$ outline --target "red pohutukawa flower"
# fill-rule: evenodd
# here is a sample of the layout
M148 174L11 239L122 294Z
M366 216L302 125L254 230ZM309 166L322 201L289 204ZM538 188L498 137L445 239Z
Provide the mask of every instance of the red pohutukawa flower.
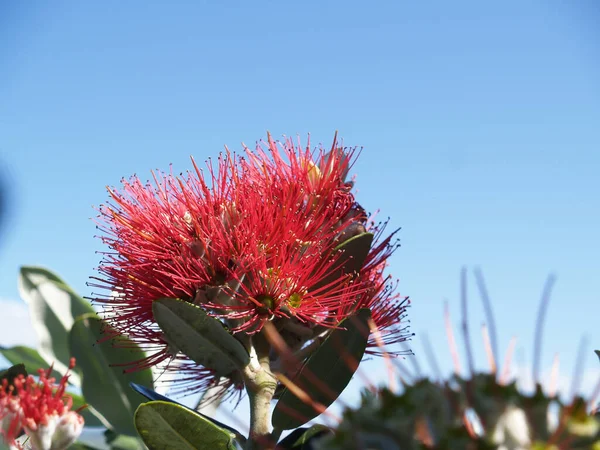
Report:
M8 445L18 448L24 448L15 440L22 431L28 436L28 448L36 450L46 450L67 448L75 441L82 431L84 424L84 418L72 409L72 399L65 391L68 379L68 375L63 376L59 383L55 385L55 379L50 377L51 369L39 371L39 380L35 380L33 376L26 377L19 375L10 386L5 378L0 386L0 436ZM70 369L74 368L74 359L71 359Z
M346 178L356 154L355 149L341 148L335 138L331 150L304 148L289 139L282 143L276 142L269 136L267 142L260 142L254 151L245 147L244 156L236 156L228 150L219 156L216 165L209 161L207 175L192 161L194 170L178 177L171 173L154 175L154 185L144 184L136 177L123 181L121 190L109 189L110 202L100 207L99 225L103 241L112 251L105 253L94 285L106 291L94 299L104 305L105 317L116 331L132 338L152 353L144 360L135 362L134 367L145 367L170 358L178 358L182 367L197 375L202 386L212 383L210 371L197 367L171 347L153 320L152 302L161 297L176 297L202 306L208 314L223 321L233 333L257 333L267 321L275 321L292 348L299 348L325 329L333 327L342 319L361 307L369 307L386 343L395 343L407 338L402 322L407 302L399 297L383 272L387 259L396 247L391 236L381 240L382 231L373 226L351 192L352 184ZM371 226L377 238L361 272L352 274L342 272L343 254L335 249L351 237L365 232Z

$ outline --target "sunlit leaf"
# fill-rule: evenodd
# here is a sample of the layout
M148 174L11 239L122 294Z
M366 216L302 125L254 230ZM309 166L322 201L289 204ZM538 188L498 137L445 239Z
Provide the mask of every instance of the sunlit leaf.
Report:
M146 356L133 341L122 337L117 341L107 340L103 333L105 325L101 319L94 315L86 315L76 320L70 335L71 352L77 359L77 363L84 375L82 382L82 392L84 397L110 424L115 431L122 434L135 435L135 428L133 422L133 414L143 398L129 387L130 381L152 388L152 375L150 369L146 369L126 374L123 371L123 365Z
M151 389L138 385L135 383L130 384L134 390L148 399L154 401L160 401L172 403L183 407L188 409L196 414L200 415L207 420L212 422L217 426L229 431L236 436L239 441L244 439L240 432L233 428L216 420L177 402L167 397L162 395Z
M60 277L46 269L39 267L24 266L20 268L19 285L19 291L22 298L28 305L33 327L38 339L38 352L45 361L53 363L56 370L63 374L67 371L70 357L68 342L68 334L76 318L83 314L94 312L89 302L77 295ZM73 373L70 380L74 384L79 385L79 378L77 373Z
M135 424L138 432L147 447L151 450L175 449L188 450L236 450L234 434L217 426L213 423L186 408L174 403L159 401L152 401L139 406L135 414Z

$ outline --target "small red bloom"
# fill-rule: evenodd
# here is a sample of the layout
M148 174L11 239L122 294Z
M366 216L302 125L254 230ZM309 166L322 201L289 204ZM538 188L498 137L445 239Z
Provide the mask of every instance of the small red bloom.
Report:
M0 432L7 444L21 448L15 440L23 430L29 438L30 449L38 450L45 450L66 448L74 442L82 431L84 423L84 418L72 409L72 398L65 391L68 380L68 375L63 376L59 383L55 385L55 379L50 377L52 367L45 371L40 369L38 382L31 376L25 377L21 375L15 379L11 387L5 379L0 390ZM74 367L74 359L71 360L70 370Z

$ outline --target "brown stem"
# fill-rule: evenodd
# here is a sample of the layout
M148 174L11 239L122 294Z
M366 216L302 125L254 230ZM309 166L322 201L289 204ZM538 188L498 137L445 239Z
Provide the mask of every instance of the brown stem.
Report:
M277 385L277 381L270 369L270 362L269 358L270 346L262 332L252 337L251 358L250 364L244 370L244 380L250 403L250 431L249 438L246 445L246 450L270 449L274 449L276 444L273 440L270 430L271 406L271 402Z

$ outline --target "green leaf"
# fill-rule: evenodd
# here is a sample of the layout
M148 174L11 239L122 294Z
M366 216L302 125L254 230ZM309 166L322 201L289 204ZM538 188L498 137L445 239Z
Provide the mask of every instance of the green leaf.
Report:
M68 334L76 318L83 314L95 312L90 304L78 295L58 276L46 269L38 267L25 266L20 268L19 285L19 291L22 298L28 305L33 327L38 337L38 351L43 359L54 364L54 368L63 375L67 370L70 358L68 343ZM79 378L77 374L73 373L70 380L74 384L79 385Z
M133 419L133 414L143 398L128 387L131 382L152 388L152 375L150 369L141 370L127 374L123 373L123 365L144 357L145 355L134 342L122 336L116 341L107 339L103 332L107 326L101 319L94 315L89 314L83 316L76 320L70 334L70 345L72 354L77 358L77 362L84 375L82 382L82 392L84 397L110 424L117 433L132 435L136 434Z
M153 313L156 321L170 342L195 362L207 368L214 370L217 376L228 376L249 364L249 357L248 353L241 343L225 330L221 322L209 316L203 309L188 302L176 299L163 298L153 301Z
M68 450L98 450L97 448L89 445L82 442L77 441L68 448Z
M128 436L114 433L112 430L106 430L105 435L106 444L110 447L110 450L138 450L143 448L143 445L140 441L139 437Z
M218 421L217 420L202 413L194 410L171 399L158 393L151 389L138 385L135 383L130 383L131 388L133 389L141 395L150 400L156 401L160 401L177 404L178 405L188 409L193 412L200 415L205 419L210 421L219 427L227 430L234 434L239 441L245 441L245 439L240 432L233 428L229 426ZM204 394L205 395L207 391L205 391Z
M343 320L331 333L292 380L295 384L305 391L313 401L327 407L333 403L342 392L350 381L364 354L368 340L369 330L368 321L372 315L368 309L361 309L353 316ZM272 423L275 428L284 429L296 428L311 420L319 414L312 406L305 403L286 388L282 394L273 412ZM349 367L349 361L356 362L356 367Z
M345 275L356 273L360 272L365 262L371 248L374 237L372 233L365 232L355 236L343 242L334 249L334 255L337 255L337 261L335 265L336 269L332 271L311 288L312 291L328 285L333 282L340 279Z
M103 418L99 412L94 409L91 405L87 403L83 396L69 392L65 393L72 398L73 403L72 410L77 410L81 408L79 414L83 416L85 423L85 427L105 427L109 425L107 421ZM85 405L88 405L84 408L82 408Z
M6 359L13 364L23 363L28 373L37 375L39 369L47 370L50 364L43 359L36 350L25 346L17 346L9 348L0 347L0 354ZM51 376L60 380L61 374L54 370L53 370Z
M215 425L201 416L179 405L173 403L160 401L152 401L139 406L135 414L135 424L138 432L147 447L151 450L176 449L187 450L216 450L221 449L232 450L236 448L233 434Z
M599 359L600 359L600 350L595 350L595 352Z
M0 383L4 379L8 379L8 385L12 385L15 378L16 378L20 375L27 377L28 373L27 372L24 364L16 364L9 368L4 370L0 371Z
M277 444L277 450L313 450L314 446L312 444L312 440L321 438L326 434L333 434L333 430L323 425L317 424L310 427L299 428L295 430Z
M116 439L110 444L110 450L140 450L144 448L139 438L140 437L135 438L131 436L122 435L118 435Z

